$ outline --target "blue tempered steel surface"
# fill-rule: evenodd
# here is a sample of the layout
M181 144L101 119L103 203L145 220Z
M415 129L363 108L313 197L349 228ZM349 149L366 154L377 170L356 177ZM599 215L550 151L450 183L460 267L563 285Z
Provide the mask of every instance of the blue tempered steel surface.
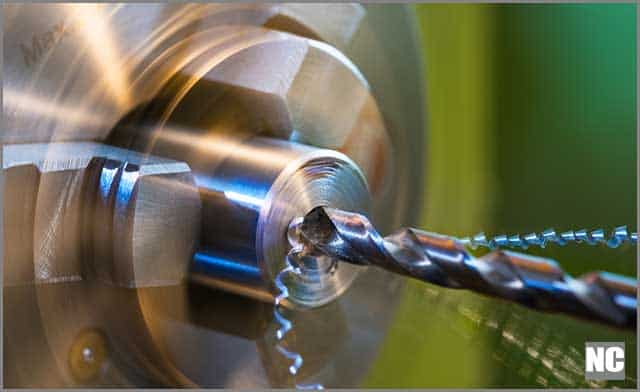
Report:
M199 189L205 212L210 211L210 219L217 220L216 227L220 230L224 228L224 232L211 233L205 225L201 237L202 243L200 249L195 254L192 261L192 273L198 273L211 277L251 285L261 285L262 278L255 243L256 233L260 212L272 184L272 180L266 176L253 176L245 173L240 170L232 170L223 175L218 174L214 175L199 173L194 174L195 182ZM222 215L215 212L221 210L231 215ZM230 220L227 222L220 222L220 220Z
M195 253L192 265L192 272L197 273L201 273L207 276L244 282L257 284L262 280L261 271L258 267L250 263L243 263L238 257L226 257L221 255L217 255L210 251L202 250Z
M134 192L135 187L139 176L139 166L130 163L126 163L123 168L122 172L118 186L116 197L117 205L126 207L128 204Z
M122 163L118 161L110 160L105 160L104 164L100 173L100 187L99 185L100 194L104 199L108 198L117 175L120 167Z

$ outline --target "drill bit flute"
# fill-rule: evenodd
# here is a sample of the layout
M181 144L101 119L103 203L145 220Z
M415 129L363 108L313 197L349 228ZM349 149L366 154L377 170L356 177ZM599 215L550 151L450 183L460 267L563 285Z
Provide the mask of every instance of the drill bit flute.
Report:
M576 279L564 273L555 261L520 253L497 250L478 258L468 253L463 242L457 239L410 228L403 229L383 238L364 215L323 207L316 207L292 228L306 245L338 260L361 265L373 265L387 270L448 288L467 289L487 295L515 302L540 311L561 313L601 322L618 327L635 330L637 309L637 280L607 272L593 272Z

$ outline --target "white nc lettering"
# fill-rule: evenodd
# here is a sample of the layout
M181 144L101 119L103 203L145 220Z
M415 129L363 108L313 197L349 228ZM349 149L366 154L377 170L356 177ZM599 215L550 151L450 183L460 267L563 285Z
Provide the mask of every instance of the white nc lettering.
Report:
M606 362L606 370L610 372L619 372L623 370L624 366L624 352L622 348L618 347L608 347L605 353L606 359L605 364Z
M586 347L586 372L603 372L605 367L605 356L603 347Z

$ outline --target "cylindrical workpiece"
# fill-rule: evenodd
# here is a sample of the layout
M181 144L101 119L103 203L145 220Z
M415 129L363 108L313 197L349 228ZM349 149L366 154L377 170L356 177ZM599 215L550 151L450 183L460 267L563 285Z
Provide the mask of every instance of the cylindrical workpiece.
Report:
M194 256L190 274L193 280L270 301L275 291L273 283L275 277L285 264L285 257L290 247L286 236L288 225L293 218L302 216L316 206L331 206L367 211L369 197L365 180L357 166L347 157L339 152L315 148L281 140L256 137L234 145L213 144L207 153L217 156L218 165L209 172L201 168L192 168L202 201L202 227L199 249ZM316 306L329 302L347 288L362 267L347 265L333 271L320 267L290 280L290 298L293 302L309 306Z

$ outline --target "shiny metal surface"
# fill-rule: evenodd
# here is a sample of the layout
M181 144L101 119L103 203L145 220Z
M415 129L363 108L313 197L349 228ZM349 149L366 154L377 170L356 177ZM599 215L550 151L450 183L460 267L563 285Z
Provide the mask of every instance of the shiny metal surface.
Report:
M260 136L337 150L360 167L372 194L370 214L384 228L412 222L417 213L406 208L420 195L423 122L419 56L414 42L412 15L403 7L349 5L245 4L3 4L4 45L3 108L5 123L0 139L4 144L73 141L99 141L187 163L194 171L209 175L223 168L229 154ZM4 385L58 386L111 385L260 386L292 385L272 341L274 324L261 306L219 292L188 285L127 289L107 284L82 280L66 283L5 288L5 356ZM327 386L357 385L371 364L394 308L388 303L382 306L380 298L392 298L400 282L368 270L336 301L312 312L296 312L290 316L299 327L285 341L305 355L306 364L299 377L318 380ZM274 183L291 198L272 210L271 221L302 212L306 205L296 185L282 180ZM99 372L83 371L78 341L94 344L104 360ZM320 189L331 183L310 175L314 162L309 156L297 171ZM338 206L355 209L359 195L318 194L341 201ZM263 253L280 252L268 235L278 235L264 229ZM349 164L337 168L336 181L354 181ZM57 188L45 189L40 181L37 193L23 196L36 200ZM224 150L226 154L203 153L210 146ZM158 243L163 243L163 232L148 233ZM3 198L5 234L9 210ZM101 336L106 340L105 350L100 340L84 336ZM21 263L23 259L12 257L10 263Z
M363 215L319 206L312 211L293 229L305 243L331 257L358 265L374 265L390 271L444 287L470 290L491 296L515 302L540 311L562 313L635 331L637 316L637 279L605 272L588 274L578 279L573 278L562 271L555 261L515 252L495 251L478 258L471 255L462 242L454 238L413 229L403 229L383 238Z
M231 151L217 150L212 145L206 153L211 155L222 154L226 157L215 169L207 172L195 172L195 182L199 188L203 203L201 241L193 262L191 279L232 291L273 302L275 277L284 266L288 245L285 235L290 220L318 205L342 205L366 211L369 204L369 194L362 174L351 160L340 153L272 139L257 138L243 143ZM317 273L301 276L299 281L291 281L291 302L308 306L320 306L334 299L346 290L362 269L356 266L349 266L333 273ZM220 157L212 156L216 161Z
M21 217L34 216L34 226L19 224L20 216L11 218L7 248L9 262L18 254L34 252L34 263L8 263L10 273L6 283L52 283L85 279L95 279L126 287L164 286L184 283L189 269L189 279L272 302L274 277L283 268L287 245L284 235L289 221L318 205L330 205L367 211L369 196L362 174L352 161L340 153L272 139L255 138L229 153L212 147L207 151L215 161L221 155L226 157L214 171L192 173L187 164L90 142L25 144L3 146L3 168L9 180L3 192L10 206L16 206L21 195L38 194L38 199L27 209L14 209ZM305 281L293 282L291 301L309 306L319 306L331 301L344 291L363 268L348 266L335 273L299 277ZM33 244L10 240L31 230L35 233ZM25 182L25 173L32 173L32 178Z
M180 99L192 115L198 110L212 110L206 105L187 105L188 98L203 90L197 87L207 81L232 91L230 99L242 94L253 115L239 107L232 121L256 119L264 123L261 128L247 127L253 133L266 127L278 134L300 139L312 145L340 150L354 160L366 174L375 197L373 206L415 197L420 186L416 174L421 170L422 114L419 66L411 18L405 8L395 7L330 4L316 5L193 4L187 5L159 4L26 4L4 6L5 35L4 96L5 129L1 139L4 143L73 140L103 140L121 119L141 104L158 95L167 81L182 74L190 79L176 87L184 96L172 91L168 93L179 112ZM402 213L392 214L382 207L376 208L377 224L391 227L400 224L396 215L408 216L403 203L397 203ZM300 35L320 39L340 51L318 42L299 39ZM386 137L390 138L393 154L384 151ZM272 30L291 31L299 36L281 34ZM380 124L380 114L384 117L387 137ZM394 175L379 173L387 165ZM392 24L394 34L382 34ZM289 124L281 112L286 109L289 113ZM236 125L225 136L239 132ZM303 134L290 136L294 129ZM368 93L369 87L378 105ZM268 78L269 70L276 71ZM398 34L406 38L398 41Z
M91 279L125 287L143 287L181 284L187 275L188 263L197 243L201 212L200 201L189 167L185 163L141 154L97 143L87 142L6 145L2 147L4 186L1 190L8 209L5 218L5 285L60 283Z

